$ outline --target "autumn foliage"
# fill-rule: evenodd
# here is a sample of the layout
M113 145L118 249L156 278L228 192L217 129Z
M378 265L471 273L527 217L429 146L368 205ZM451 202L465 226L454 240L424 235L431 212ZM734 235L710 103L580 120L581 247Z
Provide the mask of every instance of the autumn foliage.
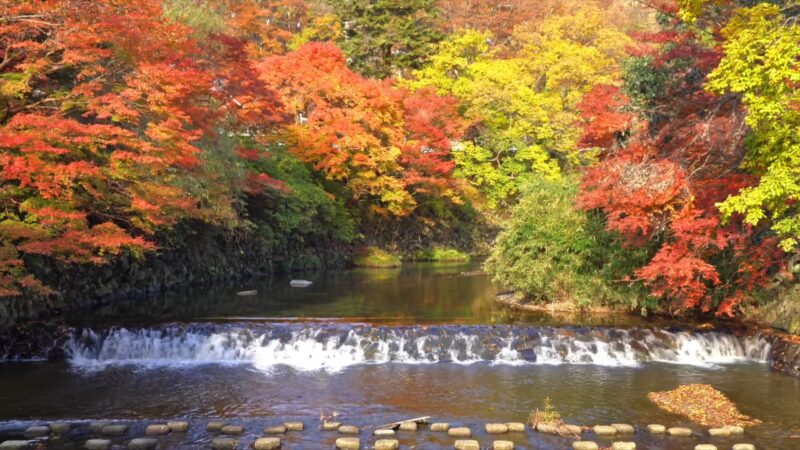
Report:
M680 386L674 390L659 392L652 392L647 395L649 399L668 412L684 416L693 422L706 426L713 427L736 426L746 427L760 424L761 421L742 414L735 405L721 392L708 384L690 384Z

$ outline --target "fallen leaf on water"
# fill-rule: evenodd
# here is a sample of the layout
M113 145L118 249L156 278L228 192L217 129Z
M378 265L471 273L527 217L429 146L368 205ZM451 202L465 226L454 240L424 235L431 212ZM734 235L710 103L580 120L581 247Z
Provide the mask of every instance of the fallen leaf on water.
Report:
M648 398L666 411L684 416L696 423L711 427L717 427L727 425L738 425L744 427L760 424L761 421L742 414L732 402L721 392L706 384L691 384L680 386L672 391L654 392L648 393Z

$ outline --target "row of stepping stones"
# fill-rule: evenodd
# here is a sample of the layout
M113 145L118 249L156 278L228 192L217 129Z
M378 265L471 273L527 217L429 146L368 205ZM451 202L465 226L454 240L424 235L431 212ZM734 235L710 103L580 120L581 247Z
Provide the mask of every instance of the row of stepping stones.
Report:
M599 436L614 436L634 433L634 427L628 424L613 424L609 426L605 425L598 425L591 428L592 432ZM666 434L672 436L683 437L692 436L692 430L684 427L668 427L658 424L651 424L647 426L648 433L656 435L661 434ZM745 433L743 427L736 426L725 426L721 427L708 429L709 436L722 436L741 435ZM599 446L594 441L577 441L573 443L573 450L598 450ZM635 450L637 445L633 442L612 442L611 450ZM747 443L734 444L731 450L755 450L755 446ZM712 444L699 444L694 447L695 450L718 450L716 446ZM575 435L581 435L578 431Z

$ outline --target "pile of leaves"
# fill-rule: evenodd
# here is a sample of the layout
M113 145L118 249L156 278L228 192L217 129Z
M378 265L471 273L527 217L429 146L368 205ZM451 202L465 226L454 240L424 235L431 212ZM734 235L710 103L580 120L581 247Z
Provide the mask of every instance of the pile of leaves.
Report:
M716 427L725 425L752 426L761 423L761 421L742 414L732 402L721 392L706 384L692 384L680 386L672 391L654 392L648 393L648 398L666 411L684 416L696 423L711 427Z

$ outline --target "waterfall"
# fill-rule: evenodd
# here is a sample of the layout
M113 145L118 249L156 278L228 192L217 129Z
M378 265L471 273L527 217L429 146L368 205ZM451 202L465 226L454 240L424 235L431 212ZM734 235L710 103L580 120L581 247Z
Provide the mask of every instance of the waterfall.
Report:
M673 331L637 328L631 329L566 327L454 325L397 327L323 323L309 324L210 324L166 325L161 327L92 329L76 330L65 346L70 365L79 368L96 369L114 365L138 365L146 367L167 367L203 364L246 364L266 372L281 364L299 370L323 370L334 372L352 365L390 363L420 364L443 363L469 364L478 363L517 365L556 364L589 364L605 366L637 366L651 362L657 362L711 367L715 365L745 361L766 361L770 346L766 340L758 336L740 336L718 331Z

